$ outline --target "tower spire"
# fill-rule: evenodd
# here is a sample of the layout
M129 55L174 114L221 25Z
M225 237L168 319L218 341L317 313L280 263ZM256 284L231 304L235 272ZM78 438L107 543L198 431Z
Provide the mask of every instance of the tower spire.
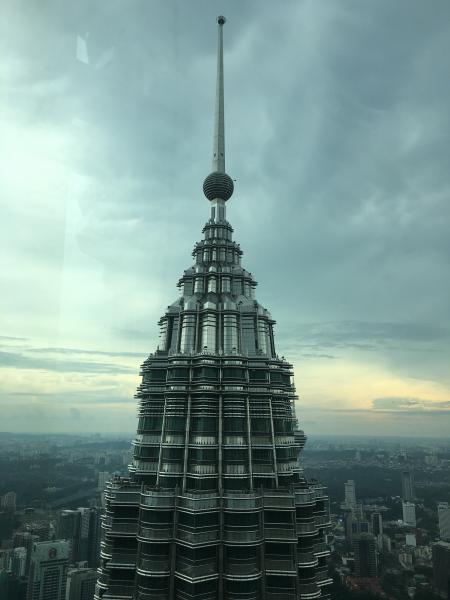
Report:
M217 67L216 93L214 126L213 149L212 171L215 172L225 173L225 148L224 125L224 86L223 63L223 26L226 21L225 17L221 16L217 17L218 29Z
M213 203L212 207L213 220L225 218L225 210L224 203L231 197L234 187L233 180L225 173L225 145L224 122L224 96L223 41L223 26L226 21L224 16L217 17L218 29L217 72L214 125L213 148L212 173L205 178L203 185L203 190L206 197Z

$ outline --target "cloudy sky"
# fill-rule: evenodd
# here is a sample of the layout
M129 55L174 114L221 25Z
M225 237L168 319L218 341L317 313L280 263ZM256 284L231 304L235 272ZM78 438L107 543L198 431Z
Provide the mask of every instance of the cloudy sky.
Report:
M89 431L133 433L136 423L135 391L140 363L157 345L157 320L177 295L176 283L183 270L191 265L191 250L208 216L208 204L200 189L210 166L215 75L216 15L225 13L225 62L227 170L237 181L234 195L228 204L228 217L245 254L243 264L259 281L257 296L277 320L277 350L294 363L299 400L298 416L308 434L340 434L448 436L450 429L450 101L450 5L447 0L344 1L283 0L282 7L272 0L127 0L63 2L55 0L3 0L0 15L0 233L2 245L0 279L0 431Z

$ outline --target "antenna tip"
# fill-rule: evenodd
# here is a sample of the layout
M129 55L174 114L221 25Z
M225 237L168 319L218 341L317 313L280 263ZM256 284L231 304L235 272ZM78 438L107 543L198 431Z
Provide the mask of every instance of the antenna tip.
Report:
M223 26L225 24L226 20L227 19L223 16L218 16L217 19L218 24L221 26Z

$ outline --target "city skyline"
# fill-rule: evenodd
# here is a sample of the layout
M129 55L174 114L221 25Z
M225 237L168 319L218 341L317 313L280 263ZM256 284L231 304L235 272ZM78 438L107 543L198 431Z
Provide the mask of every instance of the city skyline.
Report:
M356 3L343 7L288 2L282 15L269 3L258 4L258 11L231 1L225 9L230 23L227 48L227 121L228 171L237 181L228 212L255 278L262 304L270 306L275 319L278 351L294 363L302 423L308 435L345 433L446 436L450 425L447 239L449 178L447 173L448 83L440 57L448 55L448 25L437 10L432 13L420 3L379 4L361 9ZM157 342L159 310L173 300L173 280L182 270L209 210L200 188L209 154L215 54L211 22L221 11L221 3L199 3L189 10L176 3L153 2L144 19L136 7L126 11L117 3L55 11L33 13L30 23L10 5L5 36L6 60L1 74L7 110L2 118L3 208L8 216L1 234L8 247L1 305L2 429L13 431L134 431L136 423L135 389L139 378L137 366Z

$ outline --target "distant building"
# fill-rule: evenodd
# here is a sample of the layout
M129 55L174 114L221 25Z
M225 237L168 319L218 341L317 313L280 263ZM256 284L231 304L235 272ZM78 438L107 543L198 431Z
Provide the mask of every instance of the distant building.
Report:
M353 527L354 517L353 513L350 511L345 514L344 519L344 526L345 538L348 543L352 543L353 539Z
M370 528L371 530L370 525L368 521L364 519L357 519L357 524L358 530L357 528L357 533L371 533Z
M402 504L403 518L403 522L407 525L414 527L416 526L416 519L415 504L411 502L403 502Z
M98 484L97 489L102 492L101 493L101 505L104 509L105 505L105 493L106 483L110 480L111 476L112 475L108 472L106 471L102 471L98 473Z
M389 536L385 534L383 534L382 539L383 551L387 552L391 552L392 548L392 544L391 540Z
M364 503L356 501L356 506L354 510L355 514L360 521L366 520L365 519L365 517L363 504Z
M347 508L356 509L356 495L355 484L354 480L349 480L344 483L344 502Z
M0 571L0 600L26 600L27 586L27 579L19 577L10 572Z
M410 571L413 570L413 554L409 551L405 551L403 552L399 552L398 557L399 562L401 566L405 569Z
M408 502L412 501L414 498L414 485L413 474L411 470L406 470L401 473L402 497L403 501Z
M33 543L28 584L27 600L65 600L66 590L66 581L70 551L70 545L68 541L62 540Z
M26 573L27 563L27 549L24 547L20 547L10 550L10 562L9 571L19 578L24 577Z
M358 577L377 577L377 555L375 538L372 534L362 533L362 534L355 536L353 540L353 549L355 561L355 575Z
M11 491L3 495L1 501L1 505L3 509L8 510L15 511L16 509L16 505L17 495L15 492Z
M16 532L13 537L13 548L25 548L27 553L25 571L24 576L28 577L32 548L34 542L38 541L37 536L33 536L30 532Z
M432 553L433 575L434 585L443 598L450 598L450 543L441 541L432 545Z
M428 466L436 466L439 462L439 460L436 454L429 454L425 456L424 461Z
M98 562L100 531L100 511L96 508L80 508L73 510L62 510L58 516L57 527L57 538L69 540L71 549L70 554L70 564L86 562L89 567L96 567Z
M376 539L378 549L380 552L383 548L383 520L381 512L373 512L371 518L372 532Z
M351 510L345 514L344 520L345 538L348 543L352 543L354 537L359 535L362 533L371 533L371 528L370 524L367 520L360 517L358 512L355 512Z
M439 533L441 540L446 541L450 541L450 507L448 502L440 502L438 505L438 515L439 529Z
M69 570L67 578L66 600L93 600L95 590L95 586L97 578L97 572L95 569L83 568Z
M101 491L104 491L106 484L109 480L111 476L110 472L104 471L100 471L98 474L98 482L97 489Z
M405 539L405 544L406 546L415 547L417 546L416 537L414 534L406 534Z
M14 522L14 516L13 512L5 510L0 510L0 544L2 540L10 540L12 535Z

